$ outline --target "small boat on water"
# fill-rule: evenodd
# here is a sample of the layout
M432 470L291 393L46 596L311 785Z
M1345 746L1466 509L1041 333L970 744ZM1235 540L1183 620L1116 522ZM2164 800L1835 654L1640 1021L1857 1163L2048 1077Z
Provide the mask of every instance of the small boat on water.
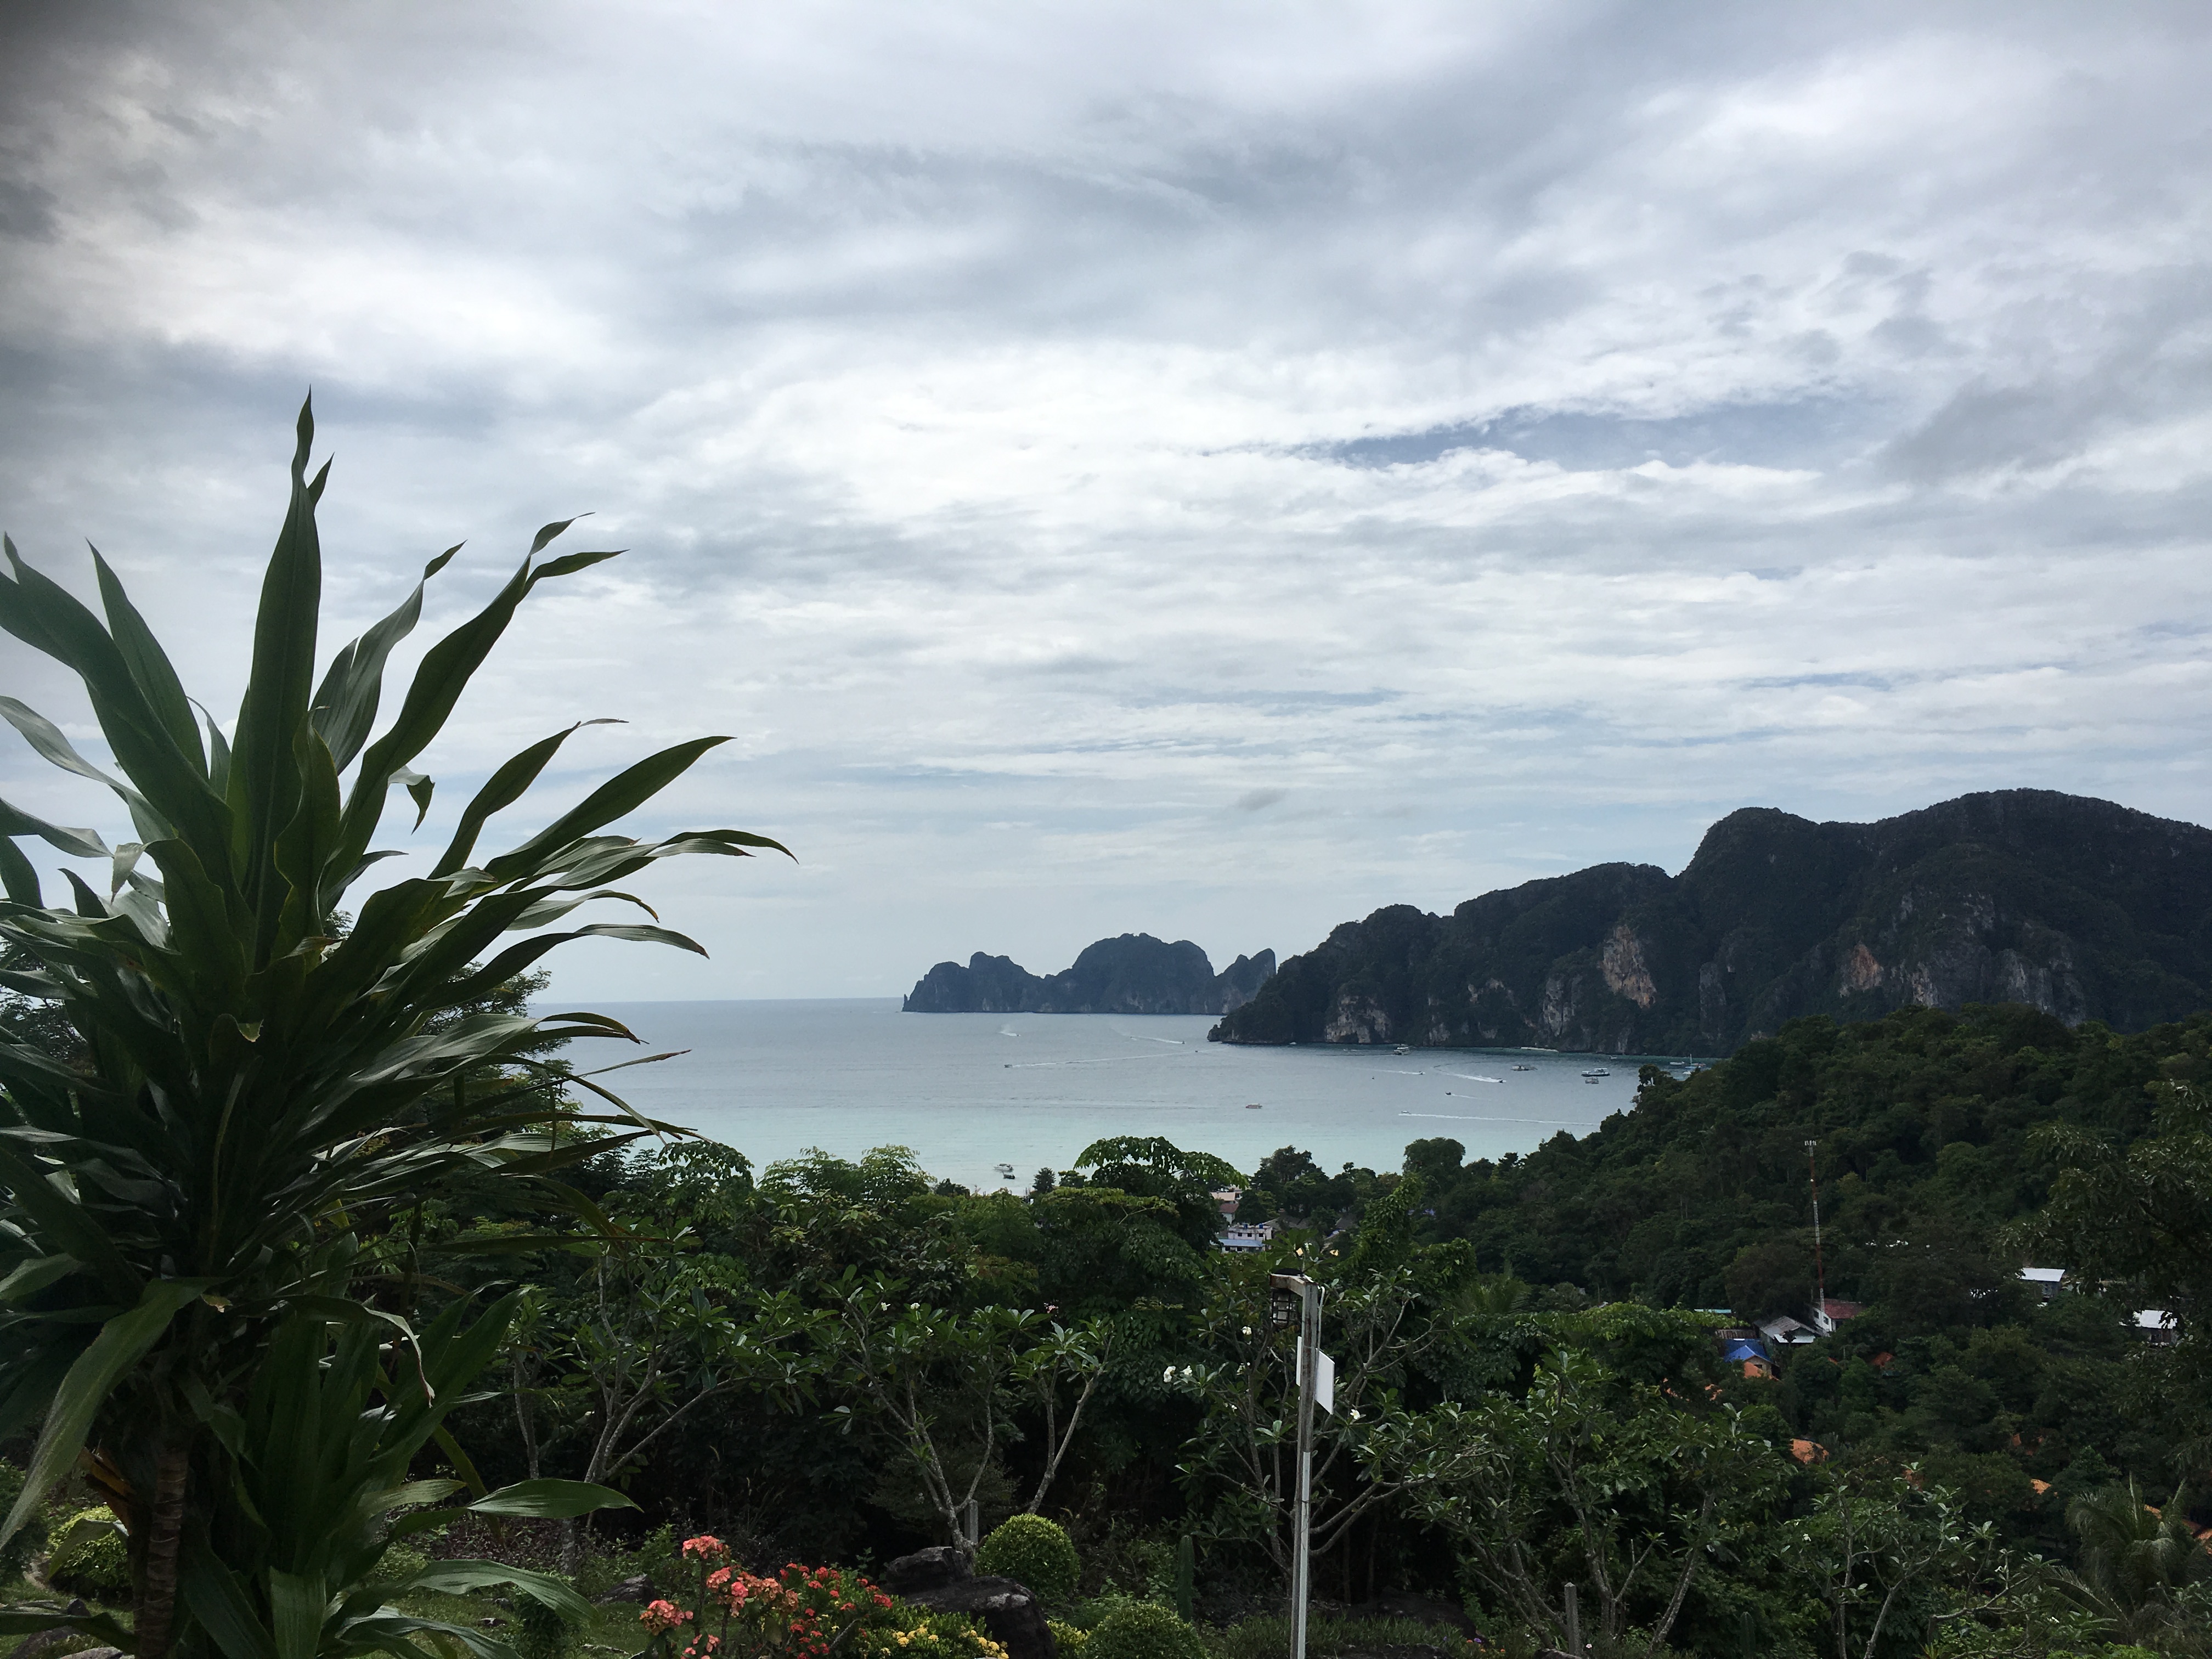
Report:
M1245 1109L1255 1110L1264 1109L1261 1103L1248 1103Z
M1535 1068L1528 1063L1515 1063L1511 1068L1516 1072L1531 1072Z
M1410 1054L1410 1046L1402 1043L1396 1046L1394 1050L1395 1054L1404 1055Z
M1015 1171L1013 1165L1008 1163L1000 1162L993 1167L1001 1178L1011 1181L1014 1178Z
M1602 1080L1600 1076L1586 1073L1583 1076L1583 1081L1587 1085L1594 1086L1600 1085Z
M1582 1074L1586 1079L1595 1080L1611 1075L1610 1069L1601 1066L1584 1069Z

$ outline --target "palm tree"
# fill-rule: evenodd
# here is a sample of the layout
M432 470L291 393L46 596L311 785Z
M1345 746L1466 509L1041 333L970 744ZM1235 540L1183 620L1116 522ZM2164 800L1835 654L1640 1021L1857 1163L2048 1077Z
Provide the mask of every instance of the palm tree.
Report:
M586 1078L598 1112L563 1106L557 1072L538 1056L549 1038L635 1036L599 1013L479 1013L439 1022L569 939L594 935L701 948L652 921L541 931L589 900L642 903L608 885L667 856L785 850L763 836L707 829L650 842L605 832L726 738L697 738L637 762L540 830L493 854L478 849L490 818L523 796L576 727L550 734L498 767L470 802L432 868L367 895L349 929L333 926L341 900L386 851L371 847L396 781L426 813L434 785L412 769L529 593L617 554L539 555L574 520L546 526L492 601L427 651L396 714L373 742L387 656L418 621L424 586L314 672L322 563L314 514L330 469L308 476L313 410L301 410L286 519L263 579L246 693L229 739L210 716L203 728L169 659L110 567L93 552L104 618L4 546L0 627L80 675L119 777L84 759L54 724L9 696L0 713L49 762L114 791L130 812L137 838L115 844L0 802L0 985L58 1018L0 1034L0 1436L44 1419L24 1490L0 1530L4 1541L85 1450L130 1532L136 1633L102 1629L148 1659L210 1643L240 1659L289 1659L381 1635L332 1638L293 1540L254 1508L252 1492L337 1431L305 1405L343 1361L346 1381L459 1458L438 1419L500 1338L511 1308L420 1334L358 1281L362 1244L454 1182L494 1176L567 1193L552 1176L596 1146L568 1126L618 1124L617 1140L656 1128ZM50 905L18 836L110 864L107 896L69 872L64 902ZM404 1479L408 1447L331 1451L374 1487L331 1495L342 1516ZM510 1085L471 1094L451 1085L490 1065L522 1068ZM574 1492L530 1500L544 1507L599 1502ZM244 1432L259 1419L283 1445ZM326 1587L354 1569L325 1563Z
M2075 1498L2067 1507L2065 1521L2079 1543L2079 1583L2096 1610L2113 1622L2120 1639L2132 1641L2158 1633L2173 1621L2175 1594L2183 1588L2212 1574L2212 1561L2182 1514L2179 1492L2163 1511L2145 1504L2133 1478Z

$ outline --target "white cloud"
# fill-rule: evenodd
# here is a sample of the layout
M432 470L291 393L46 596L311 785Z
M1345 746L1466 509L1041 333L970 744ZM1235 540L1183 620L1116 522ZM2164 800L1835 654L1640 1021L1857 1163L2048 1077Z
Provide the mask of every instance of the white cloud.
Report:
M1977 787L2040 784L2205 817L2204 429L2212 422L2202 20L2189 9L1782 12L1759 7L1097 7L1066 14L969 7L88 8L12 21L0 69L0 512L33 558L65 573L88 533L125 569L210 704L235 701L250 596L273 523L291 400L310 381L337 465L325 514L333 639L379 613L426 555L465 534L471 554L435 585L426 640L502 575L538 521L595 507L572 536L635 550L538 601L431 762L449 815L474 772L578 714L630 719L580 736L545 806L625 757L704 728L736 736L669 798L665 823L730 822L787 836L805 861L659 872L671 915L715 950L715 963L599 949L567 973L577 994L876 994L979 947L1052 969L1094 936L1140 928L1235 952L1297 949L1377 902L1448 905L1486 887L1606 857L1680 864L1704 823L1740 803L1866 817ZM106 811L7 754L0 792L68 822ZM81 720L68 687L3 641L11 691Z

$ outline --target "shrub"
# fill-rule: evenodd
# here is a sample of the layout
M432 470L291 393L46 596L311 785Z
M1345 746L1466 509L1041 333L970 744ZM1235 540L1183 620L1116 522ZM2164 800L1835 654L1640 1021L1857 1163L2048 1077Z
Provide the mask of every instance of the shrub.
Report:
M1006 1649L977 1626L971 1618L959 1613L933 1612L898 1602L886 1620L859 1632L859 1651L878 1659L1008 1659Z
M1092 1632L1084 1649L1085 1659L1206 1659L1206 1650L1194 1629L1170 1609L1154 1604L1140 1603L1124 1607L1108 1615Z
M111 1601L129 1596L131 1589L127 1542L112 1510L103 1506L76 1512L60 1529L64 1536L81 1523L99 1529L95 1536L73 1548L59 1571L50 1575L56 1588L90 1598Z
M35 1516L0 1547L0 1586L23 1576L32 1559L44 1551L49 1536L42 1521ZM27 1479L22 1471L0 1459L0 1515L11 1509Z
M1048 1621L1061 1659L1087 1659L1086 1650L1090 1638L1090 1632L1075 1625L1054 1620Z
M517 1596L515 1605L516 1632L510 1644L521 1659L566 1659L575 1644L573 1628L562 1613L527 1596Z
M720 1538L702 1534L684 1540L679 1557L692 1581L670 1598L654 1599L639 1616L650 1637L646 1653L658 1659L672 1655L685 1659L825 1659L848 1635L891 1632L890 1650L910 1650L918 1627L923 1635L940 1635L927 1614L908 1608L902 1619L891 1599L866 1579L842 1569L788 1564L773 1578L748 1573L734 1561L729 1546ZM1006 1659L994 1643L986 1650L971 1644L937 1648L924 1644L925 1659ZM864 1640L863 1650L884 1650Z
M995 1529L982 1541L975 1562L978 1573L1013 1578L1029 1589L1041 1601L1055 1606L1065 1605L1074 1598L1079 1583L1080 1561L1066 1532L1059 1524L1038 1515L1015 1515Z

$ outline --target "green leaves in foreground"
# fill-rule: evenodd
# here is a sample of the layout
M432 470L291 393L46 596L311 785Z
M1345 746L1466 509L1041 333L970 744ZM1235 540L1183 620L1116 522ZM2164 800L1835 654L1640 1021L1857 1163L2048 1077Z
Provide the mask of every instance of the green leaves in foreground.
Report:
M385 666L419 621L425 588L459 550L433 558L404 602L316 671L322 567L316 512L329 469L309 474L313 416L302 406L283 520L252 623L251 676L231 733L199 717L153 629L95 552L98 614L4 545L0 628L79 675L114 767L95 766L37 710L0 696L0 714L47 761L118 798L133 835L114 842L0 801L0 986L59 1012L52 1042L0 1030L0 1432L45 1420L30 1480L0 1533L17 1528L82 1449L132 1536L140 1654L211 1646L241 1659L392 1646L389 1617L355 1605L370 1476L399 1488L405 1461L347 1442L335 1477L306 1450L392 1413L430 1434L476 1370L433 1363L483 1347L456 1325L416 1334L397 1312L416 1291L386 1284L373 1304L356 1280L361 1239L458 1184L522 1181L589 1215L556 1177L575 1160L640 1133L673 1133L588 1082L602 1112L562 1108L562 1074L537 1055L570 1037L635 1038L602 1014L469 1013L470 1006L567 940L593 936L700 949L657 918L547 928L596 899L646 908L616 884L672 855L746 856L779 843L742 830L708 828L648 842L611 830L726 738L693 738L635 763L501 853L479 850L494 819L538 781L575 726L532 744L492 772L434 862L362 899L349 932L336 926L337 907L370 866L398 853L373 846L395 782L425 811L434 785L415 767L531 592L617 554L539 555L568 523L550 524L487 605L428 648L380 733ZM16 838L29 836L71 857L106 859L106 895L73 872L52 904ZM535 1485L500 1495L513 1513L576 1513L586 1497ZM305 1404L342 1360L356 1425L322 1418ZM335 1525L354 1554L307 1561L283 1552Z

